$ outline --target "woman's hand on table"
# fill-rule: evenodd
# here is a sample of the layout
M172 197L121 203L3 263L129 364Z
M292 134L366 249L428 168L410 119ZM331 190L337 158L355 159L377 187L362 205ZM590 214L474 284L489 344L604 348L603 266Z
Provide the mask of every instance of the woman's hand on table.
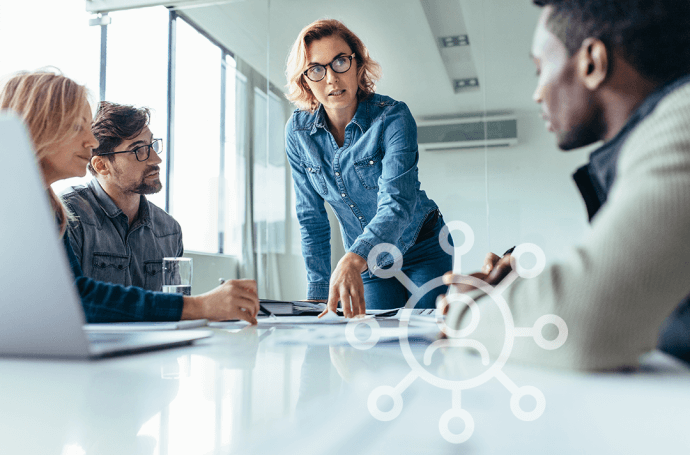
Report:
M364 288L361 273L367 269L367 263L365 259L354 253L348 252L341 259L331 276L329 288L329 296L326 310L318 317L321 317L330 311L336 312L339 300L342 304L343 312L344 317L352 317L361 314L365 314Z

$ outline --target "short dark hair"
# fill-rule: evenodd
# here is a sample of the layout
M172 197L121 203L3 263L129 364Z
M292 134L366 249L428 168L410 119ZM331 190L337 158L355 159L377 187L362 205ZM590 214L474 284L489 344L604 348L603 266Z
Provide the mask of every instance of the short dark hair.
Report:
M532 0L539 7L550 6L554 9L547 20L547 28L563 42L570 56L575 54L585 39L590 37L601 40L610 51L614 49L618 50L624 59L645 77L658 83L672 80L690 72L690 0Z
M150 109L143 107L137 107L104 101L99 103L98 109L91 128L93 134L99 142L99 147L92 150L92 157L111 152L125 140L133 139L141 133L144 128L148 126L150 121ZM87 166L92 175L97 175L90 163ZM114 155L107 155L110 161L114 160Z

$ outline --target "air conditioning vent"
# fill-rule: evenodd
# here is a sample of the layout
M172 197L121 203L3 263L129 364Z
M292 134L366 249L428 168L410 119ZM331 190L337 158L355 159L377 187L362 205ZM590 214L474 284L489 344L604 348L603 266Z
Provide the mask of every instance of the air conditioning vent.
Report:
M503 115L501 116L480 116L417 122L418 128L418 142L420 150L433 151L468 149L490 147L507 147L517 144L517 118L512 115Z

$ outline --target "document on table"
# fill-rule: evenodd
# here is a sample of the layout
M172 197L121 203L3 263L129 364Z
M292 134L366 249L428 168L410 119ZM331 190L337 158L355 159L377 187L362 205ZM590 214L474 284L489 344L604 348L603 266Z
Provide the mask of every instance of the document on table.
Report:
M276 344L296 344L319 345L352 345L347 335L344 327L335 325L327 326L312 325L300 331L286 331L276 332L269 343ZM384 327L372 328L370 340L360 340L358 344L360 348L365 346L388 342L398 342L402 337L412 341L432 342L436 340L440 332L438 327L426 325L417 327Z
M276 316L261 318L257 319L257 327L262 328L285 325L323 325L346 324L354 319L336 315L335 313L330 312L320 318L317 316ZM212 322L208 324L210 327L221 328L225 328L229 326L235 326L238 324L249 324L244 321L225 321L223 322ZM358 319L362 320L374 318L368 315Z

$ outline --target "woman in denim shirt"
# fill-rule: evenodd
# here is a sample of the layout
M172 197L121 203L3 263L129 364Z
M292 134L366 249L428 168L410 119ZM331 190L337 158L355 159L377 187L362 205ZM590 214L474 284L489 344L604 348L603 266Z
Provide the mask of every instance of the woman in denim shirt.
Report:
M64 76L50 72L40 71L34 73L24 72L13 76L0 91L0 110L9 109L22 118L29 132L43 178L50 203L55 213L64 245L75 279L75 285L79 293L87 322L168 321L205 318L215 320L242 319L256 325L256 315L259 309L255 282L250 280L231 280L202 296L186 296L147 291L136 287L126 287L97 281L82 275L81 267L71 247L65 225L70 216L50 186L53 182L72 177L83 177L86 173L86 166L91 158L91 150L99 144L91 131L92 115L85 87Z
M308 282L307 300L328 301L328 310L335 311L339 300L347 317L364 313L365 307L379 309L401 307L411 298L417 307L433 308L437 295L446 291L439 279L435 289L416 292L414 297L398 278L387 278L402 265L402 272L418 287L452 269L452 247L447 254L439 243L439 234L445 225L436 204L421 190L418 178L418 152L416 124L406 104L373 92L381 70L360 39L338 20L318 20L302 30L293 46L287 62L288 97L297 107L286 126L286 149L291 168L297 198L296 202ZM347 252L330 275L330 229L324 202L329 202L339 222L344 244Z

